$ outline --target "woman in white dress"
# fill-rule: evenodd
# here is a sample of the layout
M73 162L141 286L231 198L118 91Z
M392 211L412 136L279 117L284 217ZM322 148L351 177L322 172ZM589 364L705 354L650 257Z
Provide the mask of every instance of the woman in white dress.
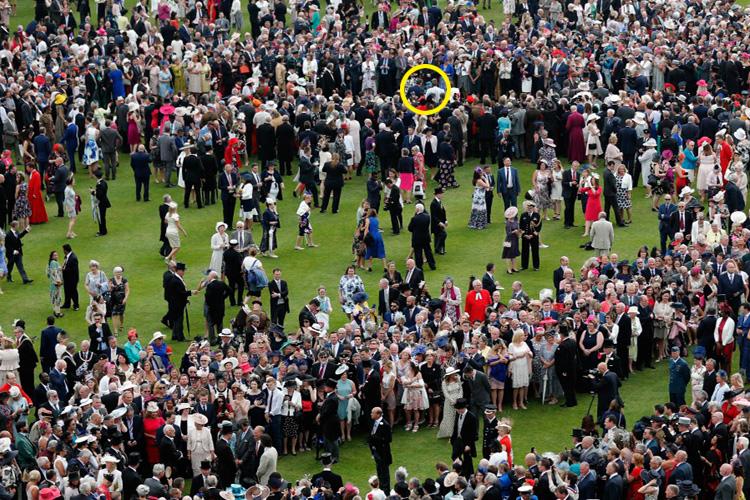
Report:
M99 132L96 121L92 120L86 129L85 134L85 144L83 156L83 164L89 167L89 174L93 179L94 172L98 170L99 154L99 148L97 144L97 140L99 136Z
M187 418L192 418L194 426L188 428L187 443L187 450L194 476L200 475L200 465L202 461L212 461L215 457L214 446L210 430L206 425L208 422L207 416L197 413Z
M442 390L445 403L443 411L443 417L438 430L437 439L448 438L452 435L455 419L456 412L454 406L457 400L463 396L463 391L461 382L459 378L459 370L453 367L448 367L442 381Z
M66 182L66 187L64 193L64 198L63 205L65 214L69 219L68 230L65 238L72 239L78 236L73 231L77 219L76 194L73 187L75 183L75 178L71 175Z
M735 152L734 159L726 173L725 179L732 182L741 190L743 199L747 199L748 185L748 177L744 170L744 166L740 158L739 153Z
M165 234L171 248L170 253L165 258L165 262L168 262L174 258L180 249L181 245L180 236L181 231L186 238L187 236L187 232L181 224L179 215L177 212L178 204L175 202L170 202L168 206L168 212L164 219L167 226Z
M597 125L598 114L592 113L587 116L586 122L587 122L584 132L586 139L586 152L589 164L596 166L597 158L602 155L603 152L600 139L600 132Z
M702 201L705 201L709 177L713 171L713 167L719 163L711 146L708 142L704 142L701 148L698 157L698 165L697 188L700 194Z
M707 369L703 362L703 356L695 356L694 360L694 364L691 368L691 389L692 401L695 401L697 396L703 389L704 377Z
M223 262L223 252L229 247L229 239L226 233L227 225L222 221L216 223L216 233L211 238L211 243L212 255L210 260L209 269L216 272L217 274L221 275Z
M525 333L519 329L514 332L511 343L508 348L508 353L510 357L510 362L509 371L512 378L513 394L513 408L516 409L520 408L527 409L525 405L530 381L531 363L532 353L525 341Z

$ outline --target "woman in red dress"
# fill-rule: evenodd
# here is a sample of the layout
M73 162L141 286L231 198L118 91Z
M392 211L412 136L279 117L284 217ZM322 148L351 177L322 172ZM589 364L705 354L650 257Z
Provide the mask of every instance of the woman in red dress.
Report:
M632 458L632 470L626 471L626 477L628 484L628 490L626 496L626 500L644 500L645 496L644 494L639 492L644 483L641 477L641 473L643 469L644 458L642 454L638 453L633 453Z
M149 466L160 462L160 455L159 448L156 442L156 435L159 428L165 424L165 420L161 417L157 403L153 401L148 403L146 410L146 414L143 420L143 426L146 456Z
M513 468L513 456L511 435L510 435L512 428L510 421L506 419L500 421L497 427L498 433L499 447L501 452L505 452L507 455L507 461L510 468Z
M585 213L585 227L584 236L588 236L591 225L594 221L598 220L599 214L602 210L601 199L602 189L599 185L599 175L595 173L591 175L591 182L589 186L583 187L581 188L581 192L587 196L587 199Z
M31 210L30 223L33 224L39 224L48 222L48 218L41 189L42 185L42 181L40 173L31 165L27 165L28 185L28 197Z

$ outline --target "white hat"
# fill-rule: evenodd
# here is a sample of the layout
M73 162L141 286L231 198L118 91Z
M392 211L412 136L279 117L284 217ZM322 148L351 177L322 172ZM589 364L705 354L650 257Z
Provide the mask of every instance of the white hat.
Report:
M100 460L105 463L118 463L121 461L115 457L111 455L106 455Z
M159 410L158 404L154 401L152 401L147 404L146 409L147 412L158 412Z
M136 388L136 385L129 381L126 382L120 386L120 391L121 393L128 390L132 390Z
M75 438L75 443L73 444L83 444L96 441L96 437L92 435L88 434Z
M138 111L140 107L138 103L136 102L132 102L128 104L128 110L129 112L133 112Z
M335 371L336 376L337 375L341 375L347 372L348 370L348 365L344 364L339 365Z
M446 371L444 375L444 377L448 377L448 376L456 374L460 372L457 368L453 367L449 367Z
M527 483L525 483L519 487L518 490L519 493L531 492L533 489L531 485Z
M80 407L85 406L93 404L93 400L90 398L83 398L79 403Z
M738 140L739 141L745 140L747 136L746 131L742 129L738 129L733 133L734 138Z
M192 406L188 403L181 403L176 406L176 410L179 412L186 410L189 410L191 407Z
M690 186L686 186L684 187L683 187L679 194L680 197L683 197L688 194L692 194L694 191Z
M512 206L507 209L506 210L504 214L505 218L515 218L518 213L518 208L514 206Z
M627 313L630 314L632 313L637 314L639 313L639 310L637 306L630 306L628 309Z
M221 361L221 366L223 367L228 363L232 365L232 370L238 366L238 361L236 357L230 357Z
M714 195L712 199L716 202L720 202L724 201L724 191L720 191Z
M548 138L544 140L544 144L547 146L554 148L556 147L556 145L553 139L549 138Z
M747 216L744 212L738 211L734 211L730 216L730 220L731 220L733 224L742 224L747 220Z
M152 338L152 342L157 340L165 338L164 334L162 332L158 331L156 331L155 333L154 331Z
M117 408L110 413L109 416L110 417L114 419L121 418L127 413L127 408L125 407L119 407L121 408Z
M656 147L657 145L657 144L654 138L651 138L646 141L643 144L644 147Z
M599 117L595 113L591 113L587 116L586 121L587 123L592 121L596 121Z
M218 335L221 337L234 337L234 335L230 328L225 328L223 329L222 329L220 334Z
M448 488L450 488L454 486L459 476L456 472L449 472L445 477L443 481L443 485Z
M219 229L219 227L224 226L226 229L228 226L228 225L222 221L220 221L215 224L215 230L218 231Z
M19 397L21 393L20 394L20 389L16 386L11 386L9 392L10 397L15 398Z
M639 125L643 125L646 124L645 115L641 112L637 112L634 117L633 122Z
M208 419L205 415L198 413L197 413L193 415L193 422L197 425L204 425L204 426L208 423Z

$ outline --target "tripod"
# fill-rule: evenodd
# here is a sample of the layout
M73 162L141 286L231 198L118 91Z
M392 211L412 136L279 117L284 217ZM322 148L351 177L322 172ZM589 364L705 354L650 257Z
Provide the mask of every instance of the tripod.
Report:
M590 400L586 414L587 415L591 415L591 409L596 398L597 397L596 392L592 391L590 391L591 398Z

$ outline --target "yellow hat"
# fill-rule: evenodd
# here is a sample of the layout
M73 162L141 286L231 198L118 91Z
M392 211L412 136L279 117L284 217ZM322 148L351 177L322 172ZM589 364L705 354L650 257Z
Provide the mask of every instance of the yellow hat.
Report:
M55 96L54 100L54 104L59 105L63 104L66 102L67 98L67 94L63 93L60 93Z

